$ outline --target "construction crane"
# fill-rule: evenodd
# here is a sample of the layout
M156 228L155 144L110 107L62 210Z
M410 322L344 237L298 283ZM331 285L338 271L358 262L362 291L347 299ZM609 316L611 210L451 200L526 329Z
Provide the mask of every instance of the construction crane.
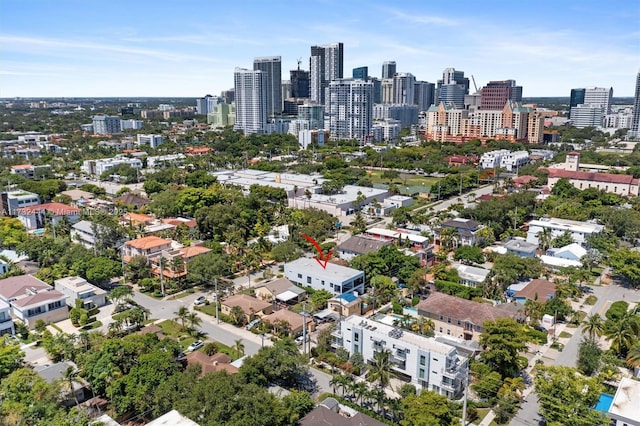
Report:
M475 90L475 93L478 93L478 89L476 84L475 79L473 75L471 75L471 76Z

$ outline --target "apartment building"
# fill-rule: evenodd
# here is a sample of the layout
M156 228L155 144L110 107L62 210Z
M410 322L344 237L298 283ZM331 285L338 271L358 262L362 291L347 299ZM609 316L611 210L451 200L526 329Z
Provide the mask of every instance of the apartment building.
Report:
M325 268L313 258L300 258L294 261L286 263L284 267L286 278L297 285L304 287L311 287L316 290L324 289L335 295L337 295L348 292L355 292L359 294L363 294L365 290L365 279L364 272L351 268L328 262Z
M453 399L461 396L469 360L460 354L455 347L439 342L432 338L419 335L376 321L356 315L352 315L340 322L339 329L333 333L335 346L344 348L351 354L359 352L367 363L373 363L376 352L389 351L393 370L398 375L420 389L430 390Z

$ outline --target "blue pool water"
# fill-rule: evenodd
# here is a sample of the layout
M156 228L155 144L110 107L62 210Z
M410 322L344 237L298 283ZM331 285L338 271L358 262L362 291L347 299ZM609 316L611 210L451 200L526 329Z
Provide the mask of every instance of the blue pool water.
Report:
M604 413L608 412L611 405L613 401L614 396L609 394L601 393L600 399L598 401L595 407L593 408L596 410Z
M40 235L45 233L45 229L43 228L39 229L37 229L32 232L35 235Z

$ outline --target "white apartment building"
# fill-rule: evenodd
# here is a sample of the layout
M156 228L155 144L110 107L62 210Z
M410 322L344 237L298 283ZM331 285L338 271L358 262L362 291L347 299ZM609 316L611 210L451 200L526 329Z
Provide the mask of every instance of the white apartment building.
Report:
M516 152L511 152L501 157L500 163L500 167L505 168L509 172L517 172L519 168L530 163L530 157L528 151L514 151Z
M159 145L163 143L163 136L158 134L138 134L136 144L139 146L144 145L148 145L154 149L158 147Z
M161 167L167 165L177 166L181 165L186 158L185 154L180 153L176 154L172 154L157 156L151 156L147 157L147 168L156 168Z
M85 160L81 168L82 171L90 175L100 176L104 172L122 164L127 164L133 168L142 169L143 165L142 161L137 158L131 158L118 155L116 157L91 160Z
M76 298L82 300L84 309L89 309L102 306L106 304L106 291L89 283L83 278L76 276L72 276L54 280L55 291L56 290L67 296L66 302L71 308L75 307Z
M504 149L502 150L498 150L492 151L485 153L481 156L479 166L483 169L491 169L501 167L502 158L505 157L511 153L509 150Z
M340 322L339 329L333 333L335 346L344 348L351 354L359 352L367 363L373 363L375 352L389 351L394 371L397 375L420 389L430 390L453 399L461 396L468 365L468 359L460 354L455 347L439 342L434 338L419 335L376 321L356 315L352 315Z
M604 108L599 105L581 104L571 108L570 119L574 127L578 128L593 127L598 127L603 125Z
M21 190L2 192L1 196L2 206L2 214L11 216L16 214L16 210L21 208L33 206L40 204L40 199L37 194Z
M260 134L264 133L267 125L268 111L267 75L263 72L259 70L251 70L240 68L236 68L234 74L235 101L236 109L235 122L234 129L243 131L245 135L254 134Z
M410 73L396 73L393 77L393 104L407 104L412 105L414 104L415 86L416 78Z
M328 127L331 140L352 139L358 140L362 144L372 137L373 115L373 84L362 80L346 79L340 79L329 82L327 108Z
M121 120L121 128L123 131L126 130L141 130L144 124L145 123L141 120L129 119L127 120Z
M588 237L592 235L602 233L605 229L604 225L588 222L575 221L556 218L543 218L530 221L526 241L535 244L539 244L538 234L545 229L550 229L552 238L558 237L568 231L573 239L574 242L583 245Z
M321 105L325 105L326 101L326 91L331 81L343 78L344 56L344 47L343 43L331 43L331 44L316 46L311 46L310 67L310 96L311 100Z
M584 105L589 105L600 106L603 110L603 114L609 114L611 111L611 104L613 93L613 88L588 87L585 88Z
M281 66L281 56L274 56L272 57L263 57L255 58L253 64L254 71L258 70L263 72L266 77L265 77L267 101L267 116L271 117L282 113L282 89Z
M334 295L350 292L354 292L358 294L363 294L365 289L364 276L364 272L332 263L326 263L326 268L313 258L300 258L294 261L286 263L284 267L285 273L285 277L297 285L304 287L310 287L316 290L324 290L328 291Z

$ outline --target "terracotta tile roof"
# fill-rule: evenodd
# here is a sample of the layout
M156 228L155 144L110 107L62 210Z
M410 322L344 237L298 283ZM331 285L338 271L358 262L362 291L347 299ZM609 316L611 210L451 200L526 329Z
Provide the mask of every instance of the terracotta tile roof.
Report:
M530 183L530 182L538 180L539 179L535 176L525 175L523 176L519 176L513 179L514 184L518 184L523 185Z
M128 213L123 216L123 220L126 221L141 223L148 223L154 221L155 219L154 217L149 215L136 213Z
M141 238L125 242L125 245L139 249L147 249L161 246L171 244L171 240L164 239L156 236L149 236Z
M419 313L423 314L431 314L431 316L442 316L471 323L480 327L486 321L492 321L501 318L516 318L517 312L505 307L495 306L485 303L475 302L438 292L433 292L424 300L420 301L416 307Z
M50 285L30 275L21 275L7 278L0 280L0 298L7 300L26 294L26 289L34 289L37 291L53 288Z
M180 249L180 250L182 254L182 258L184 259L188 259L199 255L207 253L211 251L212 250L208 248L203 246L190 246Z
M198 351L190 352L185 358L189 365L196 364L200 364L202 369L201 375L203 376L212 372L223 371L223 370L230 374L234 374L238 372L238 368L232 365L231 364L231 358L227 355L223 353L217 353L211 356L209 356L202 352Z
M166 218L161 220L161 222L165 224L169 224L174 226L185 225L190 228L197 226L197 224L196 220L192 219L176 218Z
M617 184L623 184L634 185L634 179L632 175L628 175L605 173L574 171L560 169L548 168L549 178L563 178L581 180L595 182L599 182Z
M20 164L22 165L17 165L11 166L12 171L13 170L17 170L28 169L33 168L33 165L29 164Z
M249 314L252 310L255 312L259 312L263 310L272 306L272 304L268 302L263 301L251 296L242 294L231 296L222 301L222 304L231 308L238 306L244 310L245 314Z
M281 309L270 314L264 317L263 320L271 324L275 324L279 321L285 321L290 325L292 330L302 329L303 325L303 316L297 313L291 311L287 309ZM312 317L307 317L307 324L313 322Z
M518 291L513 295L516 297L523 297L530 300L536 300L537 295L537 301L544 303L548 300L548 296L555 297L556 288L556 284L547 280L543 279L534 279L527 285L522 289Z
M119 201L126 205L132 205L138 207L140 207L148 204L152 201L150 200L130 193L126 193L115 199L115 201Z
M30 215L44 210L51 213L55 216L75 215L79 214L81 210L78 208L74 207L64 204L55 202L51 202L22 208L15 210L20 214L26 215Z

